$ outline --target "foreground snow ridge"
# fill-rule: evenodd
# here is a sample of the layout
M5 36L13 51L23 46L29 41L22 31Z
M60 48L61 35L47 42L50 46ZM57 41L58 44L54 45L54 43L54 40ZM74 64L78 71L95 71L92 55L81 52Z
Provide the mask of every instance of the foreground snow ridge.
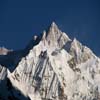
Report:
M30 43L22 52L13 54L17 56L13 57L14 62L18 62L10 65L12 66L16 66L14 70L11 73L10 70L5 66L0 65L0 98L2 98L2 100L100 100L100 60L88 47L84 46L76 39L72 40L68 37L66 33L62 32L54 22L50 25L50 29L46 32L46 31L43 32L42 37L40 37L34 36L33 40ZM26 55L22 56L23 52L27 52L28 49L29 51ZM1 92L2 87L4 89L5 95ZM21 57L18 56L21 55ZM3 80L3 85L2 83Z

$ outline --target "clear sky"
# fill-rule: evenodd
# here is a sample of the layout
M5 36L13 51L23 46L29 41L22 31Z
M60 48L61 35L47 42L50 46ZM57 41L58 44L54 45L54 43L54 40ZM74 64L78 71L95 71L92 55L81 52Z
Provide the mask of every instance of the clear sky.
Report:
M79 40L84 44L91 48L96 54L100 56L100 0L0 0L0 46L4 46L15 50L23 48L26 46L34 34L38 34L42 33L43 30L48 28L52 21L55 21L58 25L61 30L66 32L71 38L75 37Z

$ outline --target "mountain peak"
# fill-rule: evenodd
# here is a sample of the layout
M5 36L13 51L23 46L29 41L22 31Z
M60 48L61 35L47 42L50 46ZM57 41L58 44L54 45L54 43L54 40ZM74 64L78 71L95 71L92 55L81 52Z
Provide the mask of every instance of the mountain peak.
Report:
M70 41L70 40L66 33L62 32L58 27L55 22L52 22L52 23L49 30L47 34L46 40L47 40L50 47L56 47L60 48L64 46L63 45L67 44L65 43L69 41Z
M51 25L51 27L55 27L56 26L57 28L57 24L53 21Z
M55 31L59 31L59 29L56 23L54 22L53 21L50 27L49 31L51 31L51 33L55 33Z
M42 40L45 40L46 36L46 31L44 29L42 36Z
M73 46L78 47L82 44L75 38L74 37L72 44Z
M7 53L13 51L11 50L10 50L4 47L0 47L0 55L7 55Z

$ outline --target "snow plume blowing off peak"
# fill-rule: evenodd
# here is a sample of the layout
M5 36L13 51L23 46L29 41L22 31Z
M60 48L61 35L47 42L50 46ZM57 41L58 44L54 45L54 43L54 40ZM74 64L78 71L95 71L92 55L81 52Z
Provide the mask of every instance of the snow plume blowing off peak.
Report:
M43 32L42 36L38 37L39 36L34 36L27 47L21 51L17 52L18 53L15 52L13 57L13 53L10 55L9 53L9 61L11 57L11 61L9 65L8 60L5 60L5 56L0 58L3 64L0 65L0 98L2 100L100 100L100 58L95 55L89 48L81 44L76 38L72 40L68 37L66 33L62 32L54 22L53 22L50 27L48 31L43 31ZM14 67L15 69L11 72L7 66L6 66L8 63L10 68ZM4 92L1 91L2 89Z

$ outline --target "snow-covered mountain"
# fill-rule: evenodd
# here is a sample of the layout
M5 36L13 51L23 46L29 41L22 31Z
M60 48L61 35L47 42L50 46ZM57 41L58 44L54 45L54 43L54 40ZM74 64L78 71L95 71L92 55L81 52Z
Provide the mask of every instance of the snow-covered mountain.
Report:
M68 37L66 33L62 32L54 22L50 25L50 29L46 32L45 30L42 35L42 36L39 37L35 35L27 47L23 50L18 51L14 51L8 55L0 57L0 64L1 62L0 69L0 96L1 100L100 100L100 58L95 55L89 48L81 44L76 38L72 40Z
M10 52L12 52L12 50L9 50L4 47L1 47L0 50L0 55L6 55Z

